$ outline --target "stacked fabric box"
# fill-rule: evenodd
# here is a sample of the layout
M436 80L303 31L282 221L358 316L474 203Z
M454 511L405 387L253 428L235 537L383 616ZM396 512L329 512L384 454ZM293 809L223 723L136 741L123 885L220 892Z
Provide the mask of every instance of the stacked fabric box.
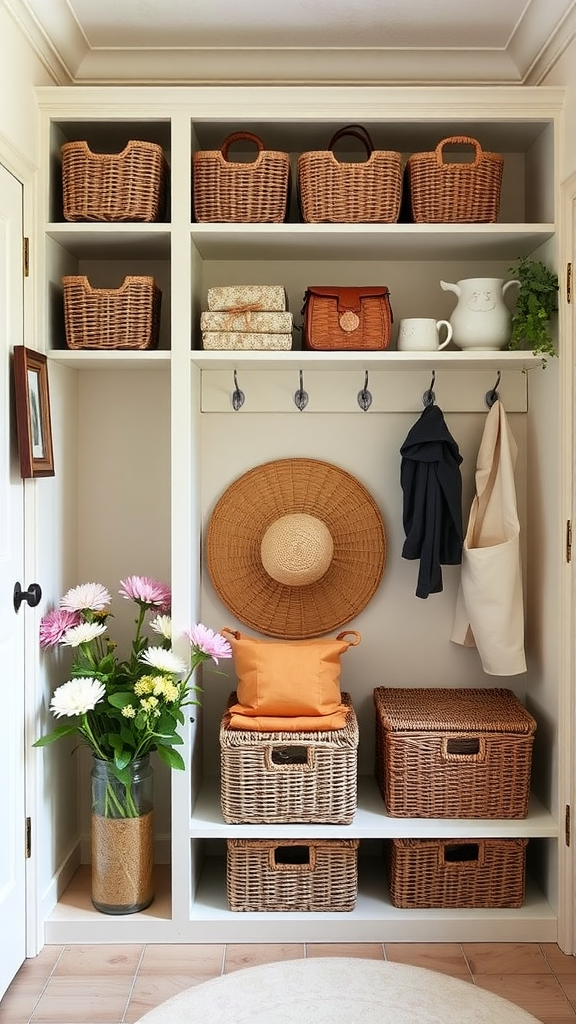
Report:
M286 291L282 286L242 285L209 288L207 298L208 310L201 313L202 345L204 349L245 350L290 350L292 346L293 315L287 309Z

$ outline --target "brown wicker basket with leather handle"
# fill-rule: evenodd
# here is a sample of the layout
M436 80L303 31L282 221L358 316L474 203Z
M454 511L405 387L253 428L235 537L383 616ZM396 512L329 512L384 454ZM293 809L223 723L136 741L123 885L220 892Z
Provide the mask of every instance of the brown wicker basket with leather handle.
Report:
M288 154L265 149L264 142L255 134L244 130L230 134L224 141L220 150L210 151L198 151L193 154L193 200L195 217L198 222L281 222L286 218L289 191L290 161ZM257 157L250 162L229 160L228 155L231 144L247 139L257 147Z
M327 150L302 153L298 160L298 185L302 217L305 222L362 223L392 223L398 220L400 209L402 182L401 153L389 151L377 151L367 130L359 125L349 125L336 132L332 137ZM361 141L365 147L367 158L364 162L341 162L333 152L334 144L346 136L353 137Z
M152 222L161 220L165 212L168 170L162 147L155 143L131 140L119 154L93 153L85 140L65 143L61 148L62 158L63 205L64 218L68 221L94 221L117 222L129 221Z
M390 342L392 322L393 318L387 286L342 287L338 286L310 286L306 291L303 309L303 343L305 348L316 350L382 350L387 348Z
M468 136L453 136L440 141L434 151L413 154L408 158L406 166L406 192L411 208L412 219L417 223L484 223L495 222L498 217L504 158L497 154L484 151L478 141ZM446 147L461 144L472 147L474 151L473 160L465 162L448 160L444 151Z

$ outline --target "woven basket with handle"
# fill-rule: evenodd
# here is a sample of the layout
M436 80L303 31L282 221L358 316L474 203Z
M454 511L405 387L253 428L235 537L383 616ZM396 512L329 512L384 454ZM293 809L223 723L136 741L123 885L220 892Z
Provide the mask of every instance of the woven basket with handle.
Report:
M240 131L231 134L224 141L220 150L210 151L198 151L193 154L193 192L194 214L197 222L281 222L286 218L290 172L290 161L288 153L266 150L263 140L251 132ZM257 146L257 157L249 162L230 160L228 156L231 144L246 140Z
M478 141L467 136L453 136L440 141L434 151L411 154L406 165L406 193L410 200L412 219L417 223L447 223L451 222L474 223L484 223L495 222L498 217L503 169L503 157L497 154L484 151ZM474 153L472 161L448 160L444 148L461 144L472 147Z
M129 221L152 222L161 220L165 211L167 180L167 165L161 145L149 142L131 140L119 154L93 153L85 140L70 142L62 146L63 211L66 221L97 221L114 222Z
M302 153L298 160L298 188L303 221L314 223L324 222L343 223L392 223L398 220L400 209L402 182L401 153L389 151L376 151L368 131L360 125L349 125L336 132L332 137L327 150ZM365 147L367 159L362 162L345 162L338 159L333 151L334 144L348 136L360 140Z

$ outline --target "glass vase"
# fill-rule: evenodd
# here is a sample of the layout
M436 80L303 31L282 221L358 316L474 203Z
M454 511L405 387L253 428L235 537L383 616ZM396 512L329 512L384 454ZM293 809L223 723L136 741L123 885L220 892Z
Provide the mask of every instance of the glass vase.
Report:
M92 807L91 828L92 870L92 901L96 909L104 913L117 915L135 913L147 907L153 899L153 771L148 754L132 762L119 773L112 762L93 758L91 777Z

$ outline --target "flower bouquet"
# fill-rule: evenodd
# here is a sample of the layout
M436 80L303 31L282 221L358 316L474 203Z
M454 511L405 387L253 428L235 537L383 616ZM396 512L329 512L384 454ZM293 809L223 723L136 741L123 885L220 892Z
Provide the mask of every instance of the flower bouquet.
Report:
M153 901L153 777L148 755L154 750L169 768L184 769L184 760L176 747L184 743L177 728L185 723L184 707L200 704L200 687L190 684L191 676L201 662L233 656L229 643L219 634L199 623L186 632L191 649L189 666L172 651L169 586L147 577L131 576L121 581L120 597L136 602L137 610L135 634L127 660L117 658L116 645L107 632L111 595L102 584L88 583L70 589L61 600L60 607L47 613L40 622L41 648L62 647L75 651L69 679L55 690L49 707L55 717L67 719L50 733L37 740L33 746L44 746L74 732L89 746L93 754L91 839L92 845L92 901L97 910L110 914L130 914L144 909ZM158 638L154 645L147 637L148 629Z
M58 608L48 612L40 623L40 646L45 649L59 645L75 652L69 680L55 690L50 705L53 716L68 719L33 744L42 747L74 732L89 745L95 758L107 763L121 786L108 787L106 816L129 817L139 814L130 794L130 766L153 751L171 768L183 770L185 766L180 752L176 748L184 742L176 729L185 722L183 707L200 704L201 688L189 682L198 665L205 661L232 657L231 647L224 637L199 623L185 633L192 647L189 666L171 650L170 587L146 576L130 576L120 582L119 595L137 605L136 627L129 657L120 661L116 655L116 645L107 632L111 594L100 583L87 583L73 588L64 595ZM146 627L157 637L154 645L148 639Z

